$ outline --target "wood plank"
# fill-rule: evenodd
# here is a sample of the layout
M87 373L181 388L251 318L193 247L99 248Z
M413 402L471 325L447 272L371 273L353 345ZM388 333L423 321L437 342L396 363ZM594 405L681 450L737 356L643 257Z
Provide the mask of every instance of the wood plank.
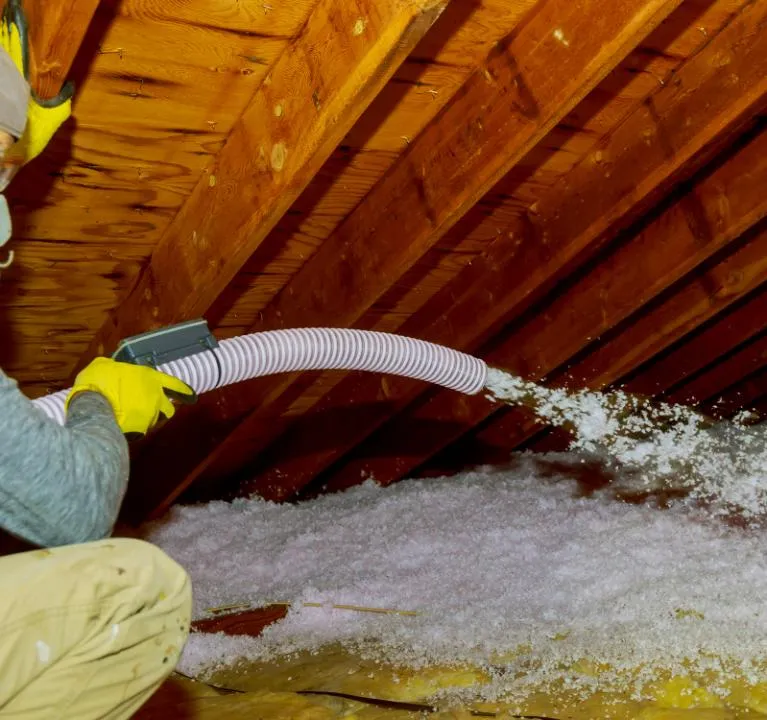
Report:
M302 269L265 312L259 328L311 325L351 326L502 177L679 4L676 0L626 1L614 3L608 16L597 3L548 0L538 3L522 23L471 76L449 104L421 133L392 169ZM270 402L289 387L293 379L288 377L236 389L221 402L230 418L252 407L260 408L237 431L246 444L263 432L260 427L274 410ZM551 73L551 68L567 64L570 73ZM230 455L233 447L228 442L218 455ZM207 455L210 445L199 450ZM176 490L189 483L188 477Z
M466 79L492 48L534 5L536 0L482 0L482 2L453 2L413 51L345 139L343 144L356 148L401 152L449 101Z
M205 313L304 188L445 5L446 0L377 3L369 2L348 7L328 0L320 0L301 33L277 60L207 173L205 173L155 249L149 264L129 297L112 316L94 340L91 353L82 358L81 365L130 334Z
M264 38L276 37L287 39L297 37L317 0L294 0L282 3L242 2L227 0L184 0L180 2L165 2L161 0L102 0L110 3L120 16L168 24L180 23L214 32L223 30L233 35L250 38L257 47Z
M201 134L208 130L214 137L218 133L227 133L243 108L243 101L259 87L268 69L260 66L254 74L236 74L232 69L212 80L210 68L184 63L160 63L150 58L134 57L127 63L113 53L107 53L91 71L82 85L76 108L78 117L82 113L87 127L117 132L120 128L135 127L180 133L185 128ZM175 116L161 112L161 105L170 105L177 111ZM270 54L277 53L285 46L284 42L274 42ZM172 148L155 148L158 153L168 150Z
M700 181L636 235L609 252L608 256L567 290L553 293L553 299L536 311L530 320L504 337L503 342L486 355L487 362L536 381L552 374L593 341L613 329L700 265L732 243L767 214L767 202L758 196L754 188L767 179L767 161L754 158L767 150L767 132L762 132ZM439 392L413 412L402 415L370 437L366 445L354 450L349 459L324 482L331 489L348 487L367 475L386 485L419 465L471 426L481 421L497 410L489 401L472 398L457 398L451 393ZM697 313L703 317L738 297L740 279L725 270L711 278L727 289L719 295L706 284L707 277L691 293L704 308ZM755 285L766 277L767 265L763 260L767 241L767 234L742 249L745 256L738 259L750 270ZM405 451L417 433L419 451L405 455ZM681 333L685 326L674 313L671 321ZM423 425L441 427L439 432L422 433ZM603 385L618 379L609 375L600 379ZM459 431L455 432L450 419L458 419ZM583 378L577 375L575 384L581 385Z
M118 303L124 289L138 274L143 257L140 246L122 255L113 243L41 242L24 238L16 247L16 262L3 273L3 280L0 284L0 305L2 309L2 341L0 345L0 365L6 373L25 385L25 391L30 392L27 382L44 383L49 391L62 389L72 356L83 352L98 326L101 316Z
M303 264L315 253L337 224L337 218L348 215L375 184L375 178L383 174L396 160L396 153L367 150L356 151L345 145L336 149L309 186L280 221L259 249L251 258L207 314L207 318L219 337L225 337L246 332L256 317L282 289Z
M29 26L30 58L30 75L32 87L41 98L50 98L56 96L68 78L69 72L99 4L99 0L58 0L54 3L43 0L24 0L23 7Z
M542 197L528 227L520 220L495 242L483 258L476 260L431 305L402 325L400 332L468 350L476 349L496 328L518 315L570 268L598 248L607 231L613 231L643 210L679 176L680 169L694 164L744 124L767 99L767 56L756 32L767 13L763 8L744 12L653 96L652 101L632 114L591 157L579 165L557 190ZM246 487L252 491L291 494L386 420L393 410L404 407L423 387L400 379L354 378L339 385L317 406L316 421L302 423L248 473L257 475ZM464 399L443 399L445 429L454 429ZM215 469L232 472L243 458L232 455ZM351 398L368 412L335 412ZM332 436L323 420L323 416L334 418ZM729 64L712 62L727 50ZM731 84L735 74L743 84ZM348 418L342 427L337 424L343 417ZM372 407L381 402L378 413ZM215 482L215 472L208 475Z
M227 310L209 316L218 331L246 333L260 311L283 289L296 269L305 263L322 243L394 163L403 150L440 111L476 66L482 63L492 47L516 25L536 0L485 0L480 3L451 3L344 139L338 152L349 164L350 173L340 169L332 157L263 245L275 248L259 250L243 272L249 276L261 275L263 283L242 283L239 275L227 290L228 299L221 303Z
M232 636L245 635L253 637L260 635L264 628L286 617L289 607L285 605L269 605L267 606L193 621L191 627L192 632L209 633L221 633Z

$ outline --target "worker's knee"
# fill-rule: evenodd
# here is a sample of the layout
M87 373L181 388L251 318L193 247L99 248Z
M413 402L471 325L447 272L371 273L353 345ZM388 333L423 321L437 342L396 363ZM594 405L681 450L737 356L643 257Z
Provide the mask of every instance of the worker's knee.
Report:
M144 577L145 584L155 588L163 595L163 599L179 608L186 607L191 614L191 583L187 572L175 561L159 548L143 540L118 538L100 542L95 545L114 546L119 562L126 566L125 570L130 573L136 573Z
M130 648L135 642L145 646L141 660L155 664L158 679L166 678L175 666L186 643L190 629L192 606L192 595L190 578L183 568L159 548L141 540L129 539L105 540L105 558L126 572L121 578L130 596L117 611L115 617L122 615L126 634L124 640Z
M130 538L114 538L96 543L94 545L112 545L119 556L123 558L128 564L152 568L159 576L172 585L189 586L189 579L187 573L179 564L158 547L143 540Z
M188 574L160 549L140 540L112 539L82 545L36 551L2 559L0 578L0 614L7 630L0 645L0 710L26 711L27 706L38 702L43 692L52 718L55 708L66 698L72 717L94 717L94 707L105 709L98 717L128 717L174 669L188 637L191 613L191 588ZM89 709L80 713L80 705Z

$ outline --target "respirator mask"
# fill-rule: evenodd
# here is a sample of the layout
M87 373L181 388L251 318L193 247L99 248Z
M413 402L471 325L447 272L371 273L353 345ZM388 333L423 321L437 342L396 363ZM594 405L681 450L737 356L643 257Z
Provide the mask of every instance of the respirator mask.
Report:
M30 93L29 86L6 51L0 46L0 248L8 241L11 235L11 221L7 203L3 193L19 168L19 163L8 159L9 151L15 142L23 135L26 124Z

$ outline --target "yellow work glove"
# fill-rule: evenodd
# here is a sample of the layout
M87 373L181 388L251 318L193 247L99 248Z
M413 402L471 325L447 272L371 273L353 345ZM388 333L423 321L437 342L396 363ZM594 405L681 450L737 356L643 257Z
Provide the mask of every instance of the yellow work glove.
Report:
M170 418L174 415L175 409L169 395L186 402L194 402L196 396L193 390L183 382L149 367L125 363L106 358L97 358L78 374L73 387L66 401L66 409L77 394L84 392L94 392L106 397L113 409L118 425L124 434L145 434L155 426L161 415Z
M27 113L27 121L23 136L5 153L5 160L20 166L28 163L42 152L58 129L71 116L71 98L54 107L43 107L30 97ZM0 28L0 43L11 57L20 73L24 76L21 43L18 27L14 24L3 22Z

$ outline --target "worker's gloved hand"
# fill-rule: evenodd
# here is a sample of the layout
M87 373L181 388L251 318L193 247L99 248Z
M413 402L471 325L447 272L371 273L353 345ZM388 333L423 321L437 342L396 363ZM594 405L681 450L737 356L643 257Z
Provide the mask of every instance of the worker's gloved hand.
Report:
M71 116L71 100L67 100L62 105L50 108L41 107L31 99L27 114L27 124L23 135L9 150L6 154L6 159L10 162L21 166L25 165L38 156L45 148L57 130Z
M99 393L107 399L112 407L118 424L124 434L145 434L155 426L161 415L170 418L176 413L171 398L189 403L196 400L196 393L183 382L149 367L125 363L106 358L97 358L78 374L73 388L66 401L66 408L78 393L87 392Z
M42 152L58 129L71 116L71 99L68 99L53 107L43 107L30 95L27 108L27 120L23 132L14 145L5 152L4 162L19 167L28 163ZM0 44L10 56L20 74L24 77L22 46L18 28L14 23L3 22L0 26Z

